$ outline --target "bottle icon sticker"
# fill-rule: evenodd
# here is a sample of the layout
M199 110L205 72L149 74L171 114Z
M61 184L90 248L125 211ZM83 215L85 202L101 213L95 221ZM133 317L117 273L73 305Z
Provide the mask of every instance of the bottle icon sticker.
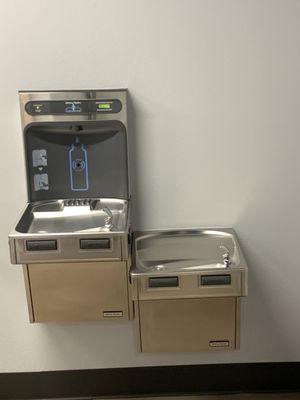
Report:
M78 136L75 141L71 146L71 148L69 151L69 159L70 177L71 191L88 191L88 162L87 151L84 145L79 142Z

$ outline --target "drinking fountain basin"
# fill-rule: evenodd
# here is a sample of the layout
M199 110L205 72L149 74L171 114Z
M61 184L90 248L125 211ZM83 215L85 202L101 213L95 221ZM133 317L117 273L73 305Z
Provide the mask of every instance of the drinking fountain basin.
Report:
M171 272L184 273L199 271L207 269L214 270L245 268L245 261L240 249L234 230L222 228L220 229L194 229L162 231L152 231L145 233L138 233L136 237L134 250L135 256L135 267L132 271L133 276L157 273L164 274L170 274Z
M96 199L92 200L57 200L49 202L33 203L28 205L15 229L16 232L23 234L53 234L70 233L111 231L112 232L124 231L126 228L127 206L127 201L123 200L109 199Z
M134 233L133 267L131 271L132 290L139 342L139 349L143 352L190 352L220 349L230 350L239 348L239 317L240 313L239 302L240 297L247 295L247 266L235 233L233 229L221 228L195 229L139 232Z
M121 260L128 257L128 228L129 214L128 201L120 199L73 199L71 200L60 200L33 202L28 204L19 221L9 236L12 263L17 264L46 261L51 262L79 260L97 260L102 259Z

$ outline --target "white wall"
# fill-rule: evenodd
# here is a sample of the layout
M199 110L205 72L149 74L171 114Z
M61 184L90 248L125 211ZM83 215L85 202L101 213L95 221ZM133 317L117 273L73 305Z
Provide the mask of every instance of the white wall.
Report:
M298 237L300 218L299 138L300 130L300 2L295 0L32 0L1 0L0 5L0 114L1 146L0 169L1 192L0 257L0 372L201 363L279 361L300 361L299 335L300 331L299 305L300 259ZM174 355L142 355L137 352L132 324L29 325L21 267L9 265L7 236L26 200L24 166L17 93L19 89L119 88L129 87L131 95L134 118L136 220L140 228L159 228L205 226L232 226L237 230L250 266L249 296L242 303L241 351Z

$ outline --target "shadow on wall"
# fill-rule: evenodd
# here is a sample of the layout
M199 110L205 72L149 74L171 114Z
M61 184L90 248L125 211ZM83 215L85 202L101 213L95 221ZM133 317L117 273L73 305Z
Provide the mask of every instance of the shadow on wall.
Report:
M241 334L243 343L250 345L253 351L253 345L261 349L261 358L272 358L272 354L276 353L276 359L281 352L284 360L295 360L296 356L295 351L300 356L298 341L300 329L300 324L298 316L299 292L298 284L300 276L299 265L298 239L296 234L298 230L299 222L292 210L298 210L299 199L292 195L291 188L288 183L268 180L259 182L252 194L252 200L244 209L235 226L240 242L249 266L249 295L244 305L243 316L246 320L245 324L249 329ZM290 325L293 320L295 325Z
M140 226L139 222L141 221L140 214L140 209L138 200L137 195L138 191L136 189L137 182L139 182L139 170L137 167L137 134L136 119L135 106L133 103L133 98L129 91L128 96L128 134L129 156L129 164L130 184L130 188L132 199L132 204L131 202L132 210L131 216L132 220L132 228L134 231L134 228Z

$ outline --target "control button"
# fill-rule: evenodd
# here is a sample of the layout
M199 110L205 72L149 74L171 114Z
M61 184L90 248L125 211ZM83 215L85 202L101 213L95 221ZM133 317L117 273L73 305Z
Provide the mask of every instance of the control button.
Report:
M225 274L227 275L202 275L200 281L201 285L204 286L224 285L230 285L231 283L231 275L229 274Z
M148 284L149 288L157 288L174 287L178 287L179 285L179 283L178 276L169 276L167 277L155 277L149 278Z
M89 250L105 250L110 249L110 239L81 239L80 242L80 249Z
M57 241L55 240L30 240L26 241L26 247L27 251L50 251L57 250Z

